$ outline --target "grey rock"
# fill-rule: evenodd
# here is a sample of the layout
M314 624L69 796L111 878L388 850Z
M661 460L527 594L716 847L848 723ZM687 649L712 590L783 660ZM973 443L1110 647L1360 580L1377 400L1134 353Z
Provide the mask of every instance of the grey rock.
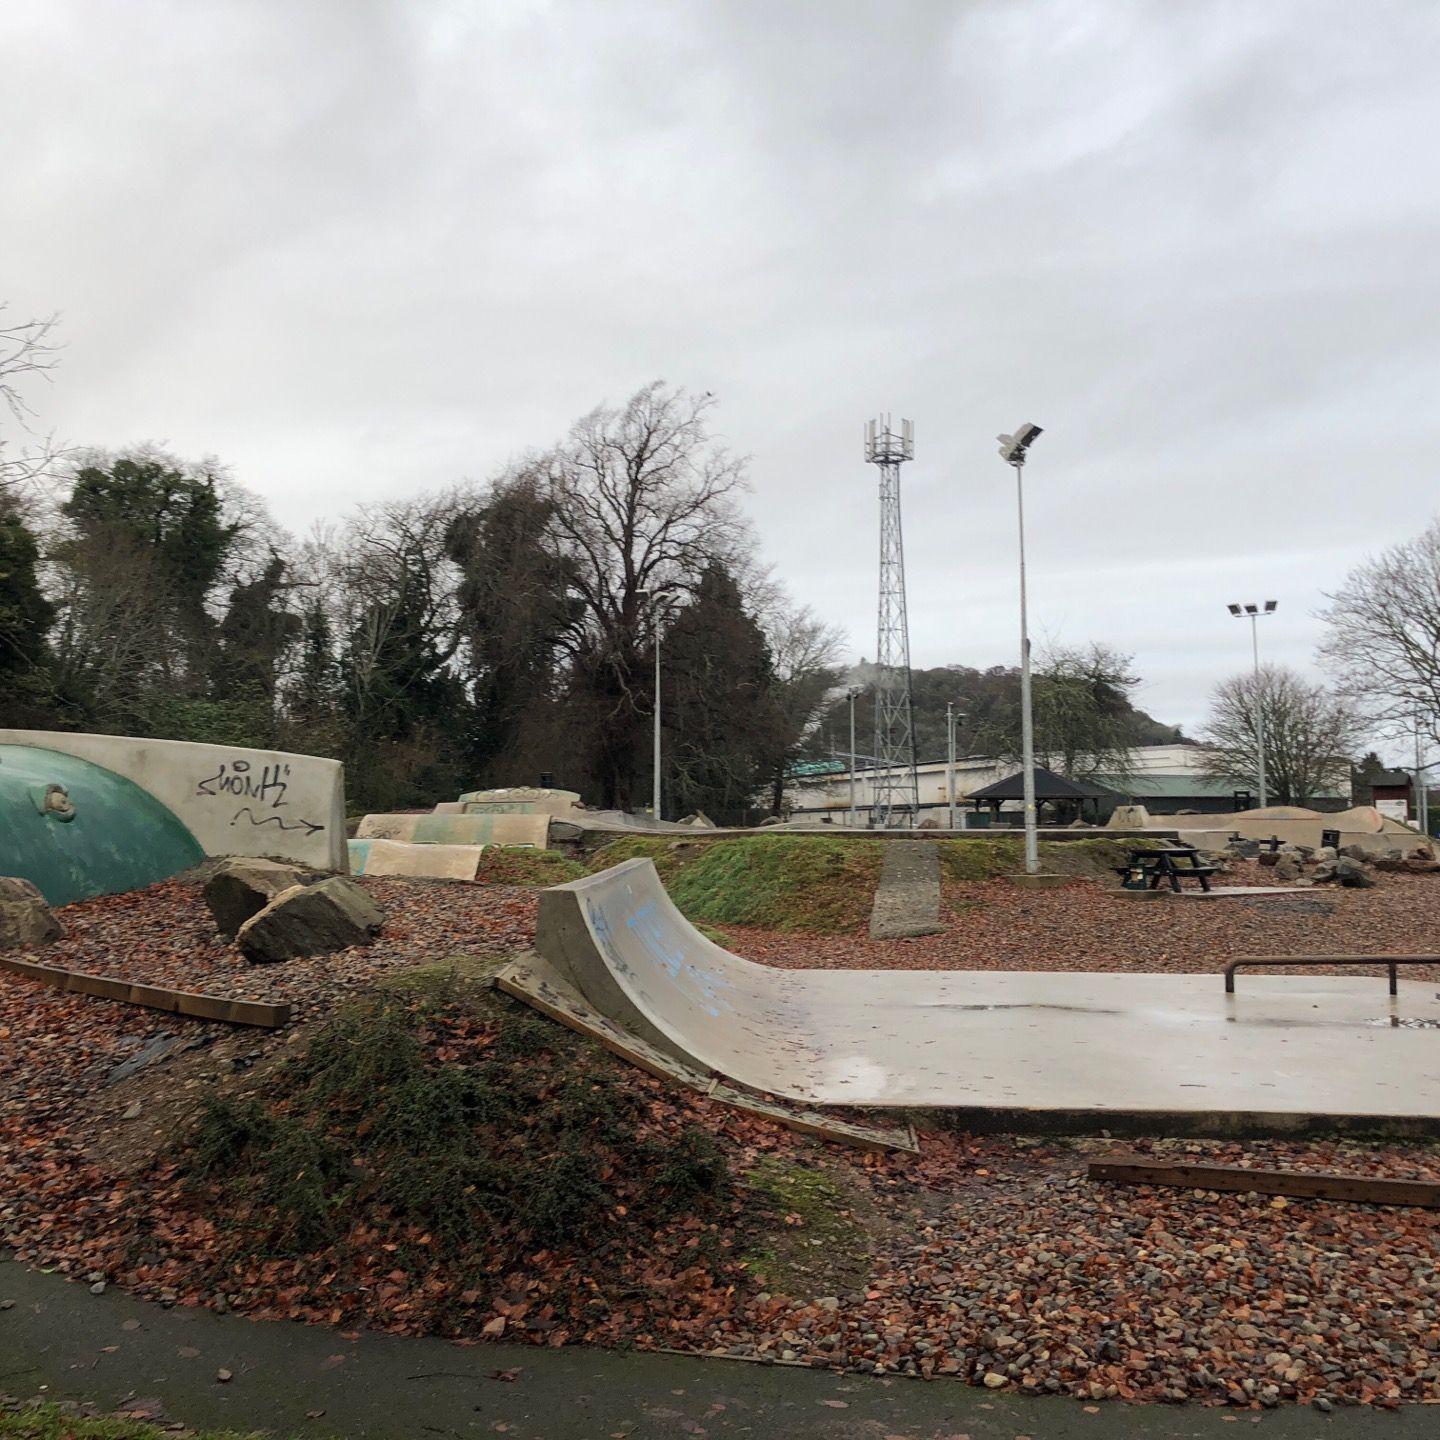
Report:
M1336 864L1336 879L1345 888L1373 888L1376 882L1365 866L1358 860L1343 852Z
M332 877L312 885L296 885L282 892L241 926L235 941L250 963L274 963L306 955L325 954L373 942L382 927L383 913L360 884L344 877Z
M1281 853L1274 867L1274 878L1281 883L1291 883L1298 879L1302 873L1298 854Z
M28 947L50 943L63 937L63 929L36 886L26 878L0 877L0 950Z
M202 894L221 934L232 940L246 921L258 913L283 891L314 878L313 874L293 865L258 858L234 857L223 862L205 883Z

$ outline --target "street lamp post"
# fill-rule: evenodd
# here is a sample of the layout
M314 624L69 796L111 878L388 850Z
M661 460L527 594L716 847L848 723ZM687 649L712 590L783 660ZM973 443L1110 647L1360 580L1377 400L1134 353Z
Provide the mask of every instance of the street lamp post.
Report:
M948 828L953 831L956 827L956 810L955 801L956 779L956 721L965 718L963 713L955 711L953 702L947 702L946 712L947 724L947 776Z
M849 705L850 754L849 759L849 824L852 829L857 825L856 793L856 732L855 703L857 698L862 692L862 687L850 686L846 692Z
M678 587L670 584L636 592L640 598L650 603L655 653L652 760L652 819L658 823L661 818L662 783L661 704L661 623L668 611L664 601Z
M1266 750L1263 701L1258 643L1258 619L1268 617L1276 612L1278 602L1272 599L1264 602L1263 609L1255 603L1230 603L1227 608L1233 617L1250 620L1252 627L1252 643L1255 707L1255 722L1257 741L1257 780L1259 805L1263 810L1268 804L1266 765Z
M1016 473L1019 556L1021 650L1022 769L1025 843L1025 867L1028 875L1039 872L1036 800L1035 793L1033 722L1031 695L1031 667L1028 629L1023 498L1023 469L1029 447L1042 432L1042 428L1027 422L1018 427L1012 435L1001 434L999 453L1004 461L1013 467Z

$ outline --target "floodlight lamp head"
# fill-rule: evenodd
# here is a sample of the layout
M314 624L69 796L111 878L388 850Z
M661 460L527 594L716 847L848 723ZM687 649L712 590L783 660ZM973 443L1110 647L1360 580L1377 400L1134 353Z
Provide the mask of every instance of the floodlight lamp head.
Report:
M1271 614L1275 612L1278 605L1278 601L1273 599L1265 601L1265 614Z
M1027 422L1017 427L1013 434L1002 434L996 437L1000 444L998 453L1007 464L1018 467L1024 465L1028 448L1039 435L1043 433L1042 428L1032 423Z
M1242 617L1243 613L1241 605L1237 603L1229 603L1228 609L1232 616L1239 618Z

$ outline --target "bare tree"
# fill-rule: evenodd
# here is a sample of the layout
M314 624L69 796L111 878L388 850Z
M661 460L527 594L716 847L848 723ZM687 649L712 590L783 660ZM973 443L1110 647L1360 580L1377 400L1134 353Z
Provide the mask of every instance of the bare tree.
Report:
M0 303L0 401L13 419L32 439L20 448L9 447L0 435L0 492L13 491L45 478L62 452L50 435L36 435L29 424L36 413L25 398L22 386L31 379L47 380L58 363L59 346L54 336L58 315L15 323L5 321L5 305Z
M709 393L697 397L657 381L635 393L621 409L600 407L576 423L568 438L549 459L547 489L552 508L551 535L566 563L569 588L578 601L559 637L588 714L592 764L605 805L630 804L641 731L652 702L645 654L651 617L646 595L666 586L692 590L711 560L729 564L743 552L750 534L733 501L745 485L745 463L710 436L706 418L715 401Z
M1353 569L1323 615L1329 631L1318 652L1323 664L1334 675L1342 693L1361 707L1372 722L1391 733L1410 733L1417 729L1440 743L1440 520L1438 516L1419 537L1396 545Z
M1069 778L1123 782L1133 771L1135 713L1129 697L1141 680L1131 672L1133 657L1102 643L1094 642L1082 648L1057 646L1047 649L1036 664L1033 683L1033 711L1036 755L1039 763ZM1007 687L1006 704L991 707L988 720L975 727L973 743L1015 764L1022 758L1022 736L1018 685L1012 690Z
M1309 682L1288 667L1270 665L1230 678L1217 686L1212 695L1210 712L1200 737L1207 750L1205 772L1210 778L1258 790L1257 718L1263 711L1267 786L1275 804L1304 806L1332 791L1348 796L1352 757L1364 734L1366 724L1343 698Z

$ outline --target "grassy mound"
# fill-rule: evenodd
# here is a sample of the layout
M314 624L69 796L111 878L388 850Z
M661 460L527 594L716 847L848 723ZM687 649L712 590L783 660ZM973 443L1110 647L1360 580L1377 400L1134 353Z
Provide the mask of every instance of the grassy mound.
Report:
M465 1333L464 1318L502 1275L554 1276L546 1304L533 1306L545 1335L568 1321L587 1326L612 1293L636 1294L638 1271L695 1270L691 1288L705 1290L727 1263L719 1244L699 1245L696 1236L739 1207L727 1148L699 1123L693 1101L619 1064L597 1047L495 993L450 982L381 992L341 1013L316 1036L307 1053L269 1078L263 1095L210 1097L179 1153L186 1188L199 1208L216 1219L215 1259L239 1277L287 1257L308 1305L327 1287L340 1313L364 1312L377 1285L405 1295L404 1309L425 1328Z
M623 837L592 856L592 871L641 855L652 859L672 899L686 917L697 924L751 926L780 931L832 934L851 931L868 920L883 858L883 841L780 835L679 842L643 837Z
M990 880L1017 873L1024 868L1023 838L988 835L962 839L948 839L940 842L942 874L947 881L961 882ZM1094 878L1113 878L1113 867L1125 863L1134 841L1096 837L1071 841L1042 841L1039 847L1041 869L1047 872Z
M495 846L486 849L477 868L474 882L482 884L545 887L569 882L588 873L584 865L553 850Z

